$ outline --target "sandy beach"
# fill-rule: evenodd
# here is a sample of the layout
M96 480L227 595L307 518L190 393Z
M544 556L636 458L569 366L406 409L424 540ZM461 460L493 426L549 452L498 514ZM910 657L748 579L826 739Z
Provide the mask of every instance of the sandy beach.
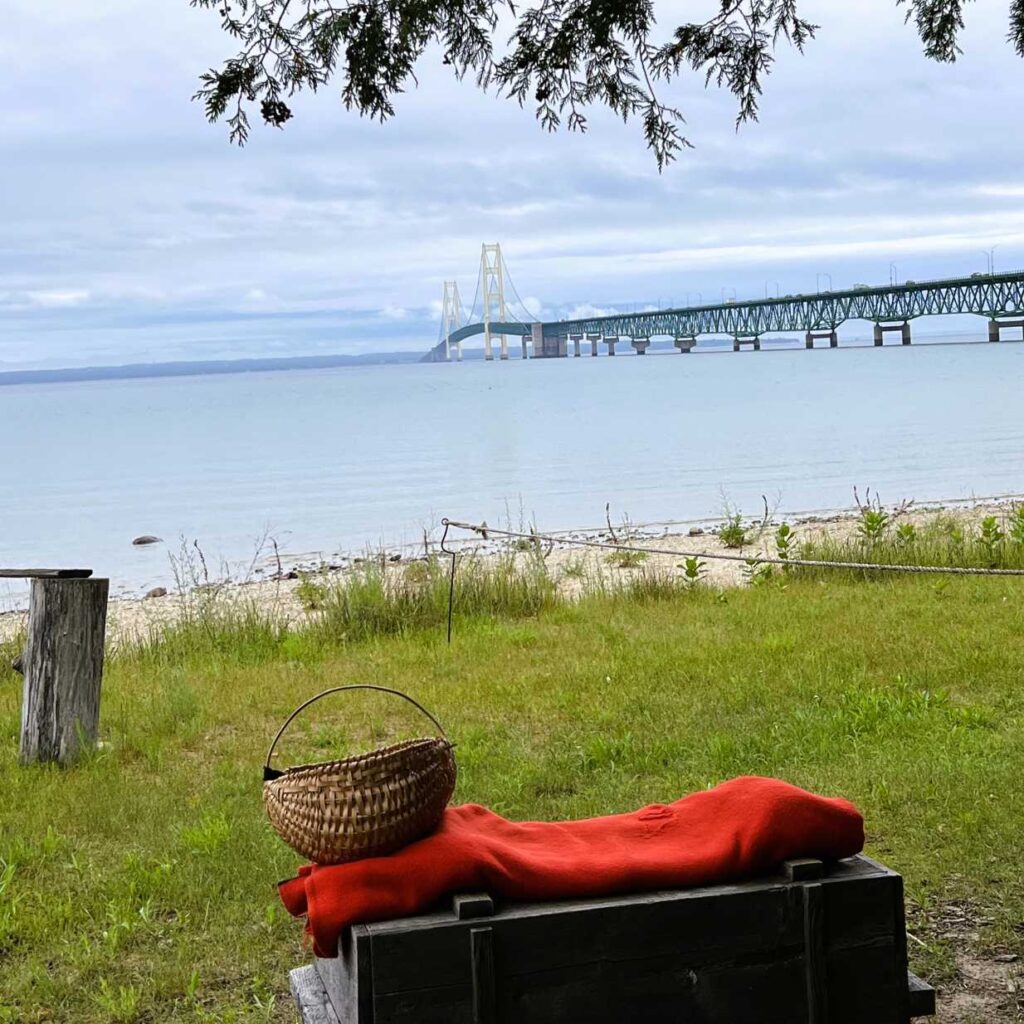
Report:
M470 531L452 528L447 545L462 557L491 559L510 554L525 566L528 560L540 556L564 595L576 598L597 585L621 583L640 573L682 575L685 557L700 558L703 584L723 588L747 585L750 570L745 561L775 556L775 530L784 521L793 528L793 550L804 542L828 538L841 542L855 535L861 517L856 507L781 514L770 510L760 518L743 517L743 525L749 540L741 549L726 547L719 535L723 519L650 523L614 522L605 526L543 534L535 546L519 538L501 536L501 530L529 533L529 527L488 527L486 539ZM181 618L198 600L215 601L223 607L244 603L285 622L299 624L317 614L304 606L299 590L305 578L326 587L364 569L368 562L378 563L386 574L405 574L409 565L440 554L440 531L416 549L372 551L336 555L328 560L278 561L270 556L255 560L245 579L200 579L197 565L191 575L192 583L159 596L112 599L108 611L108 638L116 643L142 639ZM894 523L910 523L920 530L941 515L971 525L990 515L1002 519L1024 499L1022 494L964 501L886 507ZM0 614L0 643L24 630L27 612L23 609ZM586 546L591 542L661 549L636 561L617 558L614 551ZM716 555L742 556L742 560L717 560Z

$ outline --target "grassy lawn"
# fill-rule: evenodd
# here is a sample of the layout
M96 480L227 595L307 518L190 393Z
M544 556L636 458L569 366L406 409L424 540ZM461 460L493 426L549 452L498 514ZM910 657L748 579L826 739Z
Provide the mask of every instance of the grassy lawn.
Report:
M111 657L105 681L101 750L74 770L20 769L16 763L21 678L0 669L0 1021L292 1021L286 971L306 959L299 927L277 904L273 883L291 874L299 861L269 830L260 805L260 765L275 728L298 702L327 685L366 680L404 689L433 709L458 745L460 800L480 801L511 817L556 819L622 811L747 773L776 775L808 788L853 799L867 815L870 852L907 879L914 967L923 977L955 991L963 942L977 955L1024 953L1024 887L1020 855L1024 762L1024 580L900 578L886 581L802 580L725 592L652 587L631 596L607 594L572 604L523 600L519 614L456 618L454 644L446 647L440 621L405 633L320 629L297 634L254 619L234 630L184 630L164 643ZM342 695L316 707L283 748L282 762L326 758L387 736L419 734L414 713L380 696Z

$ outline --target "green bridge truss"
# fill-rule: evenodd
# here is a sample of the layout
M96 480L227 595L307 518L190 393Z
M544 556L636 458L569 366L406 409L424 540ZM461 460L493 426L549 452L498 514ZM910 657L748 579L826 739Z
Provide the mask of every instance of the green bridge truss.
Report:
M972 313L995 319L1013 316L1024 317L1024 272L977 275L965 278L856 289L665 310L543 323L544 337L588 336L646 338L661 336L692 338L706 334L751 337L777 332L830 332L848 320L866 320L880 325L908 321L921 316Z
M976 314L996 321L1008 319L1024 320L1024 271L998 274L975 274L970 277L845 290L672 309L531 324L519 322L491 323L491 333L534 337L536 355L565 354L559 341L575 337L647 339L659 336L693 340L702 335L725 335L737 339L758 338L764 334L790 332L831 333L848 320L860 320L887 325L903 323L919 317L948 314ZM470 323L452 332L449 339L452 344L484 332L484 323ZM443 341L423 359L435 362L444 358L445 346ZM535 344L539 332L542 345Z

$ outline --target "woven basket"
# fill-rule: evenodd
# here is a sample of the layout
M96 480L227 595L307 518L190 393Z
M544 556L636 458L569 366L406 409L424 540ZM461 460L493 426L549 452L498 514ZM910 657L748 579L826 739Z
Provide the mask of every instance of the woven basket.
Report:
M452 795L457 775L452 747L438 721L416 701L399 691L365 683L328 689L300 705L284 723L271 745L264 770L263 798L268 817L277 834L298 853L318 864L336 864L391 853L435 829ZM278 741L295 717L308 706L329 694L356 689L375 690L401 697L426 715L441 734L439 738L422 738L405 741L366 753L331 762L298 766L280 772L269 766Z

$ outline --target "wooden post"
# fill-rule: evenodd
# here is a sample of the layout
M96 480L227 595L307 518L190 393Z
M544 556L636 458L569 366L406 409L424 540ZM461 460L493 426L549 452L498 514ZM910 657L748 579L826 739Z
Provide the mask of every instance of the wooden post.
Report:
M824 895L821 882L814 882L803 886L805 980L807 996L807 1024L827 1024L829 1007L826 965L824 919Z
M83 744L93 744L97 737L109 580L100 579L33 578L31 586L27 642L24 654L24 692L21 724L20 763L53 762L65 764L74 760Z
M490 926L470 929L471 972L473 1000L472 1013L473 1024L497 1024L495 982L494 943L493 931Z

